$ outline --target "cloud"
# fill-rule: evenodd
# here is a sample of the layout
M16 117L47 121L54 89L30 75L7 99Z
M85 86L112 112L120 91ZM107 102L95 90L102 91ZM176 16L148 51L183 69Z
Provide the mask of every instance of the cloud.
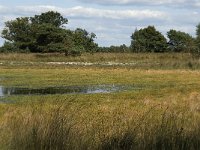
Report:
M79 6L74 7L70 8L66 8L66 9L58 7L52 6L17 6L15 9L16 13L25 14L32 14L39 13L51 10L60 12L61 13L69 17L76 17L95 18L101 18L120 19L132 19L130 18L139 19L145 19L149 18L151 19L153 18L158 19L162 19L167 17L167 13L160 11L156 11L147 9L143 10L117 10L101 9L91 8Z
M163 1L155 0L101 0L102 4L107 2L111 3L120 4L120 3L125 4L122 6L115 6L117 7L105 6L107 7L101 6L99 7L91 5L77 6L65 8L63 7L43 5L31 6L18 6L8 7L0 5L0 30L2 30L5 21L11 20L17 18L15 17L33 16L33 15L52 10L60 12L63 16L69 19L69 24L68 22L67 28L72 29L79 28L77 27L83 28L90 32L94 32L97 36L96 42L103 46L116 45L125 44L130 45L130 36L137 27L138 29L143 28L149 25L154 25L158 30L164 34L171 29L180 30L195 35L195 30L196 26L200 20L196 19L200 17L200 12L198 9L178 8L179 9L170 8L160 9L164 7L134 7L132 8L124 6L124 5L134 4L134 2L140 3L148 3L152 5L162 5L166 4L168 5L176 3L177 4L182 4L186 5L189 0L178 0L174 1L170 0L161 0ZM200 2L197 1L191 5L193 5L200 6ZM91 2L93 1L87 0L80 0L83 1ZM96 3L101 1L93 0ZM2 42L0 38L0 46ZM190 0L193 2L196 0Z
M4 15L8 13L9 9L8 7L0 5L0 15Z
M157 6L162 6L160 5L166 6L170 6L175 7L173 6L180 7L187 6L192 7L190 6L195 7L200 7L200 3L199 0L77 0L80 2L87 3L91 3L89 4L93 3L103 5L141 5L145 6L143 5L150 6L148 5L154 6L152 5Z
M51 11L49 10L54 11L62 11L62 8L61 8L54 6L42 5L38 5L40 6L16 6L14 10L15 13L26 14L37 14L42 12Z

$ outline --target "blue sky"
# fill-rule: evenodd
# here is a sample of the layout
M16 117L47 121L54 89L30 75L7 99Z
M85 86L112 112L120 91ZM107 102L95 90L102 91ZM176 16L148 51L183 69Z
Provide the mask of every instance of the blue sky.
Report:
M73 29L80 27L85 29L90 32L94 32L97 36L96 42L101 46L119 45L123 44L130 45L130 37L132 33L136 28L138 29L143 28L149 25L153 25L161 32L166 36L166 32L173 28L174 29L183 31L195 36L196 25L200 22L200 0L55 0L15 0L11 1L7 0L0 0L0 32L4 27L4 22L13 19L17 17L30 16L51 10L57 11L70 20L66 28ZM0 45L2 45L4 41L1 37L0 40Z

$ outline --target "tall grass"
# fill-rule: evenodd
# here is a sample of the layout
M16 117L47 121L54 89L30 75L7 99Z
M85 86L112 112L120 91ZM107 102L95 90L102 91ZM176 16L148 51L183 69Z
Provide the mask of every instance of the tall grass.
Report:
M44 67L65 67L67 66L63 64L59 65L48 65L44 63L47 62L82 62L97 63L93 65L92 66L92 67L98 66L102 67L100 63L106 63L110 62L117 63L121 63L124 65L115 65L115 67L126 67L130 68L151 69L200 69L200 62L198 58L194 58L191 54L187 53L103 53L87 54L87 53L81 56L77 57L67 57L62 54L57 53L53 54L27 54L11 53L5 54L1 53L0 56L0 63L4 63L0 65L0 66L9 67L33 67L38 66L39 68ZM106 67L112 67L114 66L110 65ZM75 65L73 66L77 66L79 65ZM87 66L87 67L91 67L91 66ZM98 64L100 65L95 65ZM72 66L74 65L69 65Z
M0 67L11 68L15 69L1 69L1 84L12 86L25 86L40 87L66 85L90 85L103 84L144 85L144 89L140 91L133 90L120 93L92 95L83 95L75 96L77 100L72 100L67 95L66 102L55 102L55 99L64 99L64 96L30 96L8 97L8 99L15 99L20 100L19 104L0 104L0 149L33 150L74 150L84 149L101 150L127 150L131 149L142 150L158 150L162 149L181 150L193 150L200 149L200 118L199 71L177 70L166 71L160 70L131 70L124 68L109 69L105 68L84 68L82 67L62 69L44 69L47 65L43 64L39 66L29 63L40 61L71 61L100 62L114 61L115 62L136 62L135 68L148 69L174 69L179 68L196 69L200 68L200 63L198 59L194 59L188 54L108 54L102 53L92 55L86 54L77 58L61 56L61 54L54 55L32 54L16 54L0 55L0 60L9 64L2 64ZM10 61L22 61L19 66L10 64ZM30 69L24 69L23 60ZM44 98L47 102L37 102ZM20 65L23 69L19 70Z
M200 120L197 119L193 122L189 122L193 114L187 110L183 111L178 111L172 110L167 107L160 109L160 106L157 105L150 107L142 113L140 112L131 119L118 111L114 113L109 113L104 111L98 112L93 118L86 118L87 114L82 114L88 112L82 108L76 108L78 109L71 108L70 104L65 104L54 104L50 106L49 104L36 104L28 105L22 109L21 107L10 112L6 122L5 129L0 131L6 135L7 135L5 144L6 149L25 150L66 150L70 149L71 150L75 149L80 150L86 149L113 150L132 150L130 149L142 150L196 150L200 148L200 125L199 127Z

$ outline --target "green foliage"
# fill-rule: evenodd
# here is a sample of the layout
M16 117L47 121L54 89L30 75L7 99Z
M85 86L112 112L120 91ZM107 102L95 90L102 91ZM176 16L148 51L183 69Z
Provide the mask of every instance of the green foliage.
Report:
M132 34L131 39L132 39L131 44L131 48L133 52L164 52L166 50L167 44L165 43L167 43L166 39L161 33L156 30L154 26L148 26L148 27L143 29L137 30Z
M10 43L5 42L4 46L0 48L0 52L7 52L16 51L20 52L49 53L56 52L63 53L67 56L69 55L78 56L85 52L91 53L98 52L159 52L166 52L170 51L175 52L189 52L199 57L200 55L200 23L197 27L197 38L195 39L187 33L171 29L167 34L169 40L168 44L165 37L153 26L149 26L145 28L139 30L135 30L131 37L131 44L129 48L124 44L120 46L98 47L98 44L94 41L96 37L95 33L90 33L84 29L78 28L74 31L66 29L65 25L68 23L68 19L64 18L59 12L50 11L31 17L25 17L17 18L13 20L5 22L5 27L1 34L2 38L3 38Z
M66 37L67 35L64 29L60 28L61 25L66 24L68 20L62 17L58 12L54 12L50 11L50 12L43 13L40 15L35 15L35 17L30 17L18 18L15 20L9 21L5 23L5 27L2 33L2 37L9 41L13 42L18 48L24 50L28 49L32 52L49 52L60 51L64 51L65 48L64 41L68 39Z
M80 56L84 51L85 53L85 50L83 46L74 46L70 49L65 51L65 56Z
M169 39L169 47L170 51L177 52L190 52L194 50L195 48L195 42L194 38L187 33L179 31L178 31L171 29L168 33L167 31L167 35Z
M52 25L56 27L59 27L68 23L68 19L64 18L61 14L57 12L49 11L50 12L43 13L40 15L35 15L34 17L30 17L31 22L34 24L48 24Z
M94 40L96 37L97 36L93 33L89 33L85 30L80 28L77 28L73 33L73 41L76 49L78 47L79 50L80 46L82 51L83 49L87 52L93 53L94 52L95 52L98 46L95 42L94 44Z
M130 52L129 46L128 48L124 43L123 45L117 46L103 47L99 47L97 51L98 52L106 52L106 53L111 52L114 53L112 52L116 53L114 52L121 53Z
M70 35L70 31L60 28L58 28L50 24L42 24L34 27L35 31L34 32L34 36L36 40L35 41L34 45L32 45L31 50L33 52L64 52L70 47L71 39L69 33Z
M193 51L193 55L194 55L198 57L200 57L200 22L197 26L196 33L196 37L197 35L196 40L196 44L197 48Z
M8 42L6 41L2 47L0 47L0 52L4 52L8 53L13 52L19 52L20 50L14 43ZM21 52L22 52L22 51L21 50Z
M25 51L27 50L31 52L41 52L45 53L60 52L64 52L68 55L79 55L84 52L94 52L98 46L94 43L94 39L97 36L93 33L89 33L85 30L79 28L74 31L68 30L63 26L68 23L68 20L62 16L59 12L48 11L50 12L43 13L39 15L35 15L34 17L28 17L18 18L14 20L5 23L5 27L2 33L2 37L7 40L14 44L20 51ZM1 50L4 51L5 48Z
M200 22L197 26L196 33L197 37L198 47L200 47Z
M23 18L18 18L15 20L8 21L5 23L5 27L6 26L2 32L2 38L3 38L13 43L20 49L25 49L29 47L29 46L33 41L31 28L31 24L30 24L28 16Z

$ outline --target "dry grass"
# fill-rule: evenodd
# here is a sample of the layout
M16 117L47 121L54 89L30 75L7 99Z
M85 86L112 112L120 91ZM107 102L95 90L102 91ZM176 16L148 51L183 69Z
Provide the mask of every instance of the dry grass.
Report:
M62 54L56 53L58 54L26 54L10 53L6 54L2 53L0 55L0 61L1 65L0 66L5 68L21 68L34 67L36 66L42 68L46 67L47 68L51 68L60 67L62 68L68 66L75 67L78 65L67 65L63 64L59 65L48 65L44 63L49 62L81 62L94 63L94 65L89 66L92 67L105 67L102 63L127 63L124 65L109 65L106 67L120 67L143 69L200 69L200 63L199 59L194 58L193 56L187 53L163 53L159 54L151 53L115 53L106 53L84 54L84 55L77 57L67 57Z
M124 104L122 100L116 104L100 102L97 101L98 104L91 105L90 101L87 103L78 103L72 102L76 99L66 100L64 101L60 100L49 102L45 100L40 100L40 102L32 102L24 104L16 104L12 106L7 106L8 108L7 112L3 115L4 121L4 125L1 126L1 134L5 140L1 140L1 145L8 149L24 150L28 149L36 150L59 149L63 150L68 149L108 149L119 150L123 149L154 150L168 149L175 150L196 150L200 148L200 121L199 110L197 106L200 102L200 95L196 93L191 93L188 100L187 98L178 99L178 96L171 100L163 102L157 102L152 100L147 103L145 99L139 104L134 101L127 101ZM172 103L172 101L177 101L177 103Z
M72 58L61 56L56 56L32 54L0 54L1 61L7 63L0 66L0 84L8 86L27 87L37 88L38 87L78 85L90 85L113 84L136 86L142 87L142 90L129 90L117 93L85 95L59 95L37 96L14 96L8 97L5 99L16 101L16 103L10 104L0 104L0 149L39 150L59 149L63 150L68 149L100 149L127 150L125 149L152 150L168 149L175 150L193 150L200 149L200 97L199 90L200 88L199 71L194 69L198 69L199 61L186 54L126 54L107 54L104 53L91 55L87 54L80 57ZM38 65L29 63L39 61L77 61L102 62L106 61L125 62L138 62L138 66L130 68L126 66L121 67L75 66L72 67L55 65L50 66L43 64ZM19 65L14 65L10 64L11 60L19 62L22 61ZM189 61L192 64L188 65Z

